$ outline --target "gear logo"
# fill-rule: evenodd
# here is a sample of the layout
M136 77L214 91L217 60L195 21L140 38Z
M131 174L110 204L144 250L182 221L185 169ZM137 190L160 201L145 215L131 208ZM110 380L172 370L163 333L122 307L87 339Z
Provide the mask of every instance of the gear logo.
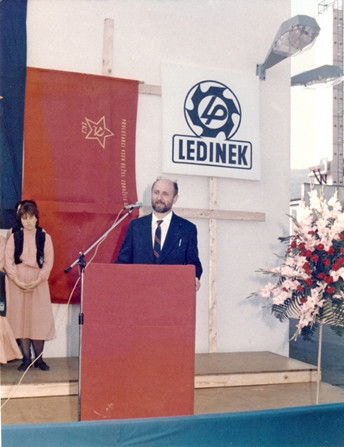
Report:
M183 108L185 123L192 131L192 135L178 134L172 134L172 162L176 164L190 165L209 166L217 168L243 170L252 170L252 143L239 138L234 140L233 136L237 134L242 120L242 111L240 103L232 90L223 83L208 79L193 85L186 90L188 92L179 103Z
M202 81L192 87L186 97L184 105L184 112L186 121L190 129L196 136L204 138L214 138L218 140L227 140L234 136L239 128L241 120L241 109L239 101L233 92L225 85L216 81Z

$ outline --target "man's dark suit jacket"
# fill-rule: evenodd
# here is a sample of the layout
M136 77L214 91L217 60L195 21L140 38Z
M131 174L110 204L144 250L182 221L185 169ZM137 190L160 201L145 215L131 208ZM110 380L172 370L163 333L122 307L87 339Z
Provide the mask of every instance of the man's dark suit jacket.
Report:
M155 258L152 245L152 214L136 219L132 220L129 225L126 235L120 250L116 263L129 264L155 264L186 265L191 264L195 265L196 273L196 277L200 279L202 272L202 268L198 253L197 238L197 229L195 225L189 221L176 215L173 213L170 224L162 250L159 259Z

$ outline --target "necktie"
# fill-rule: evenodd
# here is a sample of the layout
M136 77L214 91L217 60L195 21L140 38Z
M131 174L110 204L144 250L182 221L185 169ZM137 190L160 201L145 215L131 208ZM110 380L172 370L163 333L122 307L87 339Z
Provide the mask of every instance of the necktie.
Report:
M161 225L163 221L164 220L158 220L157 223L157 227L155 232L154 243L153 251L156 258L157 259L159 258L161 249Z

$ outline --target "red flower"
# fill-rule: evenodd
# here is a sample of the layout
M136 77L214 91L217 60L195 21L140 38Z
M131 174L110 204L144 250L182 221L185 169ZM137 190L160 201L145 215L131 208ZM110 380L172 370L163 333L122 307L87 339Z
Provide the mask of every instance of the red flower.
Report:
M310 266L308 262L306 262L303 264L303 268L306 270L309 269Z
M333 278L332 276L329 276L325 277L324 281L328 284L331 284L333 282Z
M327 258L326 258L322 261L325 266L329 266L330 264L330 260Z
M290 246L292 249L295 249L297 245L296 241L294 240L293 240Z
M335 288L331 286L329 287L327 287L326 292L329 294L333 294L335 292Z
M302 251L306 250L305 249L305 243L303 242L299 244L299 249Z
M326 275L324 275L326 274L322 272L317 275L317 279L321 279L320 280L324 279Z
M307 298L306 297L302 297L304 298L301 298L301 303L306 303L307 302Z
M306 258L310 259L312 255L312 252L309 250L308 249L305 253Z
M336 262L336 264L340 266L343 265L344 261L344 259L341 257L339 257Z
M344 240L344 233L340 233L339 236L341 240Z
M307 286L312 286L313 281L312 280L311 278L307 278L305 282Z
M327 254L331 256L332 255L334 254L334 249L335 248L331 247L330 248L327 252Z
M336 264L335 264L330 268L334 271L338 271L340 267L340 264L339 266L337 262Z
M304 292L304 288L300 285L298 285L297 288L298 291L302 293Z
M321 242L319 245L318 243L317 249L320 251L324 250L324 246Z
M312 255L311 260L313 262L316 264L318 262L319 256L317 254L313 254L315 255Z

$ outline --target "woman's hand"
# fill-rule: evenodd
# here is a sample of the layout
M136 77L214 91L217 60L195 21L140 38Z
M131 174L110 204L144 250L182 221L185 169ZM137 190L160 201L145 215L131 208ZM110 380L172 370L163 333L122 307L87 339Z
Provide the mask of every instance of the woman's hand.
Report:
M14 284L18 287L25 291L31 291L37 287L42 281L42 278L39 276L35 281L31 281L33 282L27 284L21 281L17 278L15 277L13 280Z
M25 291L26 289L27 291L27 285L23 282L19 280L19 279L15 277L14 279L13 277L13 283L18 287Z
M25 289L30 291L37 287L42 281L42 278L39 276L36 280L32 282L27 284Z

